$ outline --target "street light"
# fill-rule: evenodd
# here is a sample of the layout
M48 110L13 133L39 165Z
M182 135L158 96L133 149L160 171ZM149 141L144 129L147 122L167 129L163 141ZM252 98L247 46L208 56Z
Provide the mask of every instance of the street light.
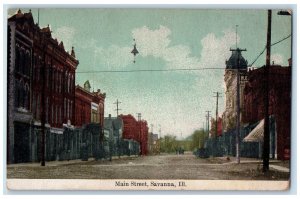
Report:
M282 11L278 11L277 14L280 15L290 15L291 17L291 12L292 14L291 10L280 10Z

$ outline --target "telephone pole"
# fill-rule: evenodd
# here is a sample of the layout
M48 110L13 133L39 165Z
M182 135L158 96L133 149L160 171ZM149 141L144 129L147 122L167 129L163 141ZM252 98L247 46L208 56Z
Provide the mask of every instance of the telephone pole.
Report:
M236 159L237 163L240 163L240 56L242 51L248 51L245 49L235 48L237 49L230 49L230 51L237 51L238 55L238 64L237 68L236 81L237 85L236 87L237 91L236 100L236 110L237 114L236 119Z
M141 142L142 144L141 139L141 121L142 123L141 118L141 113L137 113L138 117L139 127L139 139L140 149L139 154L140 156L142 151L140 150L142 149Z
M266 64L264 68L264 106L265 110L264 125L264 136L263 155L263 172L268 172L269 170L269 155L270 147L269 143L270 139L269 128L269 111L268 113L269 105L269 70L270 64L271 44L271 29L272 15L272 11L268 9L268 19L267 36L266 55Z
M211 111L206 111L207 115L206 114L207 126L207 130L209 134L209 118L211 117L210 114Z
M113 104L116 104L117 108L114 110L117 111L117 118L119 115L119 110L122 110L120 109L119 108L119 104L122 102L118 101L118 98L117 101Z
M221 97L219 92L213 92L216 93L216 96L213 97L216 97L216 114L215 129L215 133L213 137L213 150L214 148L213 152L217 152L215 151L217 147L216 144L217 135L218 129L218 98ZM214 156L217 154L213 153L213 157Z

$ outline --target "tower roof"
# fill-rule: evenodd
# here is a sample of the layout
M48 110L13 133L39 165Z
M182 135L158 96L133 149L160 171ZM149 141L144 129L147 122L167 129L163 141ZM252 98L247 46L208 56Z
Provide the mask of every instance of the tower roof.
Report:
M245 59L242 55L240 50L238 48L236 51L232 51L231 57L226 62L226 69L238 69L238 58L240 61L240 69L247 69L248 62Z

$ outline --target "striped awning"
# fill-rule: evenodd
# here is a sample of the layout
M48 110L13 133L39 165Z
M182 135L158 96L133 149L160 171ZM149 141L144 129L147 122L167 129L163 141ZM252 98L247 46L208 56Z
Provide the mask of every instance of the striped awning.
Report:
M265 119L261 120L257 126L243 139L243 142L263 142L264 138L264 120Z

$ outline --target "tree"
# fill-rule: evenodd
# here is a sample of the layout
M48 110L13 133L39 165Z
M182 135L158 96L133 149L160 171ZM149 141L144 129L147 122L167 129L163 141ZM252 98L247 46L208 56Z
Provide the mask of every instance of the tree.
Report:
M199 130L195 130L192 135L191 138L192 136L191 147L189 147L193 150L199 148L204 148L205 144L205 142L208 138L208 134L203 130L205 129L201 129Z

